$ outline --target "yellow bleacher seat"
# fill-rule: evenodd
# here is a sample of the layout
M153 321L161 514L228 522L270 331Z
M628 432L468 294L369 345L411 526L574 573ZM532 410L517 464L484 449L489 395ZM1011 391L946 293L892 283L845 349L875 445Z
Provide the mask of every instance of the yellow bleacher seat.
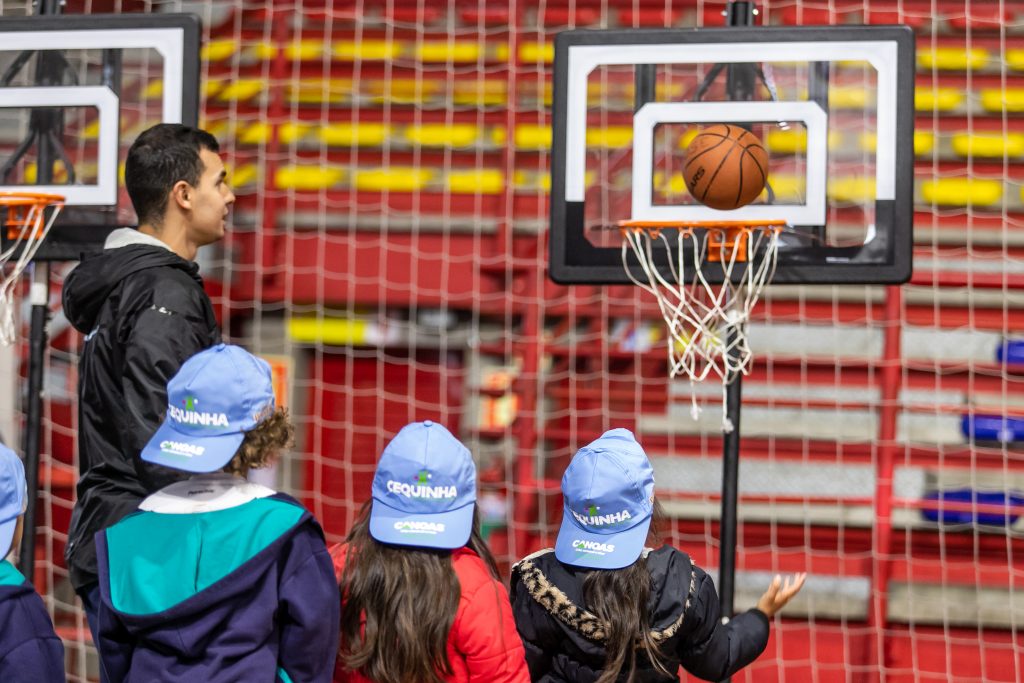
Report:
M353 183L358 190L379 191L412 192L421 189L434 178L435 172L430 169L411 167L392 166L387 168L358 170L354 172Z
M1024 135L1013 133L1006 134L998 133L972 133L964 132L952 135L951 146L955 154L964 157L985 157L989 158L1018 157L1024 154Z
M554 52L554 48L553 43L525 42L520 45L519 52L519 61L526 63L542 63L549 64L553 62Z
M680 100L685 96L687 88L686 84L674 82L670 83L658 82L655 88L657 101L665 101ZM627 90L629 101L633 101L633 90L631 84Z
M920 156L924 156L932 153L935 143L935 137L933 133L925 131L915 131L914 136L914 154Z
M200 120L200 127L208 132L215 137L219 139L229 136L229 132L232 128L230 121L223 119L219 119L214 121L204 120Z
M287 43L285 47L285 55L287 59L297 61L306 61L321 60L325 54L327 47L322 40L301 40L300 41Z
M474 63L479 61L482 52L480 43L473 41L455 41L451 43L444 41L425 41L415 46L415 57L422 62L457 63Z
M437 94L443 89L444 85L436 79L424 78L420 79L410 78L395 78L391 79L374 79L366 82L368 92L392 97L400 97L404 96L415 97L419 101L423 96Z
M604 128L588 128L586 135L586 144L589 146L611 149L615 149L625 147L630 145L632 141L633 131L632 127L626 126L608 126Z
M242 130L237 137L238 141L244 144L251 144L256 145L270 143L271 127L268 122L256 122ZM310 125L291 122L287 122L279 126L278 133L279 142L283 144L291 144L302 138L310 129Z
M828 99L829 107L841 109L863 109L868 106L874 104L874 98L871 92L860 86L834 86L829 90Z
M402 51L402 44L395 41L373 39L357 41L339 41L332 44L332 51L336 59L348 61L375 61L395 59Z
M54 182L59 184L66 183L68 179L67 169L63 161L58 160L54 162L53 171L53 178ZM31 162L25 165L23 176L23 180L24 184L32 184L36 183L38 170L37 163Z
M851 176L853 177L835 177L828 180L827 193L831 200L841 202L864 203L874 201L876 183L874 178Z
M486 106L490 105L503 106L508 104L507 85L504 80L485 79L473 81L464 81L456 80L453 87L452 100L454 104L474 106Z
M79 138L85 140L96 140L99 135L100 123L98 119L96 119L87 124L79 133Z
M143 92L143 97L148 100L154 100L162 98L163 94L163 80L154 80L147 85Z
M673 195L683 194L687 193L686 182L681 172L676 172L667 177L664 172L658 171L653 175L653 184L656 190L665 193Z
M937 88L918 88L915 93L915 110L924 112L935 111L954 111L963 105L965 100L965 94L958 89L947 87Z
M203 96L208 99L216 96L223 88L226 84L224 81L211 79L203 82L202 86Z
M434 147L467 147L476 143L480 136L480 129L474 124L422 124L405 127L404 138L412 145Z
M238 49L238 43L232 39L219 39L215 40L211 40L204 45L201 50L201 59L210 62L218 62L226 60L234 54Z
M552 142L552 132L550 126L537 125L531 124L521 124L516 126L515 130L514 143L517 148L535 150L550 149Z
M1024 88L1009 88L990 88L981 90L980 99L982 107L987 111L995 113L1001 113L1005 107L1006 113L1019 113L1024 112Z
M804 176L789 174L770 174L768 181L775 195L777 201L783 200L788 201L794 200L798 201L806 196L806 185ZM767 198L767 187L760 197Z
M297 82L290 82L288 88L288 96L291 101L302 104L321 104L325 102L333 104L342 104L351 101L353 84L350 79L302 79Z
M764 142L767 149L771 152L790 154L798 152L802 152L806 150L807 137L806 131L802 128L791 128L787 130L778 129L769 131L764 137Z
M325 345L366 345L370 336L371 321L357 318L338 318L295 316L288 319L288 331L290 338L294 341L302 343L315 343Z
M920 184L922 198L926 203L955 206L982 205L991 205L999 203L1002 198L1002 183L996 180L957 178L928 179Z
M480 170L456 171L449 172L446 179L448 190L453 193L466 194L498 194L505 190L504 174L498 170L490 169L478 169Z
M1009 69L1019 71L1024 70L1024 49L1016 48L1018 49L1007 49L1005 52L1005 60Z
M694 126L686 130L680 138L677 144L679 149L684 150L690 145L699 132L699 127Z
M333 123L325 125L317 130L317 135L320 141L328 146L349 147L353 146L368 147L383 146L392 134L392 129L389 125L376 122L361 122L357 124L349 123Z
M509 55L509 51L507 43L501 42L503 43L488 43L486 49L485 54L486 58L492 61L507 62Z
M489 130L487 136L492 144L499 147L505 145L507 141L507 134L504 126L495 126Z
M266 90L268 83L262 79L239 79L229 84L217 94L217 99L223 101L245 101L251 99Z
M245 47L243 51L248 57L259 60L267 60L272 59L277 56L277 47L272 43L264 41L260 41Z
M952 71L976 70L985 67L989 60L989 52L985 49L976 47L968 49L957 47L919 48L917 55L918 68Z
M292 165L279 168L275 176L275 184L278 189L313 190L328 189L341 183L344 179L346 174L343 168L338 167L303 165Z
M258 165L250 163L228 171L228 182L230 186L237 188L244 187L253 183L257 180L258 174Z

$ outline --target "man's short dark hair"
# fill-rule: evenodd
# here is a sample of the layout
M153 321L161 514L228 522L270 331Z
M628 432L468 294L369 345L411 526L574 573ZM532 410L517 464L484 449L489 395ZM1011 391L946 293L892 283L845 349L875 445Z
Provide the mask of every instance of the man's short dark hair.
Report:
M134 142L128 152L125 169L125 183L140 224L160 225L166 209L169 194L176 183L183 180L196 187L204 170L200 155L202 149L219 153L219 145L216 139L206 131L180 124L158 124L144 131Z

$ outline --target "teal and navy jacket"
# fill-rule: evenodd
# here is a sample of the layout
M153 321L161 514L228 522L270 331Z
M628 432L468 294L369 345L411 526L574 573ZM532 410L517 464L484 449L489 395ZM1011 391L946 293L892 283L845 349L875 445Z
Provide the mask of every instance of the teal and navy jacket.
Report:
M64 649L61 641L56 635L51 621L42 600L33 587L15 567L6 561L0 559L0 682L64 683Z
M330 682L337 651L339 623L339 593L320 525L295 499L229 475L215 473L172 484L146 499L137 512L96 535L101 601L99 612L99 653L108 682L124 681L281 682Z

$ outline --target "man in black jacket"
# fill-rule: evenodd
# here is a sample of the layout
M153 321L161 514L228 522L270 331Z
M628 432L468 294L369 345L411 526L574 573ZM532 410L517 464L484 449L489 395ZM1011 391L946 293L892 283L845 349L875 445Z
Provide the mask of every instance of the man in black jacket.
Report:
M125 170L126 187L139 219L139 229L123 228L110 233L102 252L85 258L70 274L63 289L64 314L85 337L79 365L79 482L65 554L74 588L82 598L95 639L95 613L99 598L94 534L133 512L144 497L182 477L181 473L142 462L139 453L160 424L166 407L166 383L190 356L220 341L220 331L194 261L198 248L223 238L226 218L235 198L228 185L216 138L204 131L178 124L160 124L143 132L129 150Z

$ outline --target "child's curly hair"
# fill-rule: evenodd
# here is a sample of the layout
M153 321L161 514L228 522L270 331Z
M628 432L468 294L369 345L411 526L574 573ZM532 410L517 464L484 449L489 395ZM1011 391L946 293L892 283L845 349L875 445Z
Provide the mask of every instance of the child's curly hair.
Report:
M223 471L244 477L250 469L257 469L269 466L271 462L281 451L294 445L294 428L286 408L277 408L272 414L251 430L245 433L244 440L230 462L225 466Z

